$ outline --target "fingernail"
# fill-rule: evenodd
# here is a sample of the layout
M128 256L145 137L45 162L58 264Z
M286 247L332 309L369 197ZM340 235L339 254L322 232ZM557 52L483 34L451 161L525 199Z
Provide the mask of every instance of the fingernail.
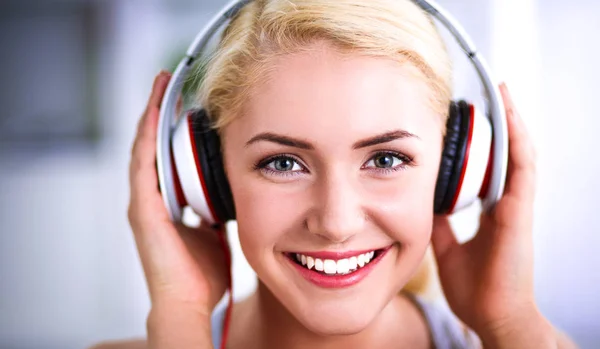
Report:
M168 78L170 76L170 72L169 72L165 70L161 70L158 74L156 78L158 80L162 80Z
M500 85L500 88L507 103L509 105L512 107L514 107L514 101L511 93L506 83L504 82L503 81Z
M507 108L506 112L507 116L513 123L517 130L524 128L524 122L521 117L519 113L517 111L514 102L510 93L507 89L507 88L504 84L505 92L505 97L507 101Z
M156 87L158 84L163 78L163 72L162 70L155 76L154 81L154 86Z
M506 82L505 83L504 81L499 84L500 91L501 89L504 92L508 92L508 90Z

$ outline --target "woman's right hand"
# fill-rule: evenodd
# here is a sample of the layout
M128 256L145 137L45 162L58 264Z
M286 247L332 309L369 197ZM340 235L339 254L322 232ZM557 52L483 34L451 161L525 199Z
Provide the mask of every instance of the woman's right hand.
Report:
M158 179L155 165L157 129L160 105L171 75L162 71L155 79L147 107L140 120L132 149L132 156L130 164L130 184L131 192L128 215L147 282L152 306L148 320L148 333L150 347L163 347L163 345L152 346L153 335L158 336L156 343L168 343L169 347L188 347L177 345L172 340L166 340L161 332L170 332L169 336L176 336L172 331L193 331L196 325L210 326L210 314L225 292L228 283L229 273L227 269L225 253L218 236L219 232L203 223L199 228L192 228L171 222L158 188ZM176 341L184 340L188 335L182 333Z

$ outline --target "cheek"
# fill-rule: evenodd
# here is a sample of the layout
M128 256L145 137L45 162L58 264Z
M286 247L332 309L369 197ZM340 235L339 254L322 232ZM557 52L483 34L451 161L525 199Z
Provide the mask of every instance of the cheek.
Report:
M422 167L410 170L398 181L398 185L388 186L380 192L373 207L373 216L385 229L393 240L400 242L406 249L416 247L423 249L428 246L431 235L433 216L433 201L437 176L437 167L427 168Z
M286 235L296 230L297 222L302 222L302 202L308 201L297 198L298 196L287 195L281 188L258 178L256 173L239 172L228 175L235 204L240 242L245 255L252 267L258 272L262 269L261 266L272 260L274 252L278 246L278 242L285 241Z
M277 192L277 186L268 183L254 170L250 168L254 165L238 155L243 148L243 144L238 144L238 140L243 138L236 133L238 125L234 122L227 127L223 144L224 164L234 200L238 233L243 253L250 264L257 273L272 264L273 258L273 252L277 245L290 230L297 215L298 209L297 200L293 200L289 195Z

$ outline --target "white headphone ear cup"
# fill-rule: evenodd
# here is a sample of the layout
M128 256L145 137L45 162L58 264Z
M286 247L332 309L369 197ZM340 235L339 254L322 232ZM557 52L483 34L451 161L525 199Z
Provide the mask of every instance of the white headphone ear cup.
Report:
M175 165L179 178L184 196L188 204L193 210L197 214L204 220L211 224L216 223L216 219L210 209L207 198L209 197L203 179L203 175L200 169L201 168L196 155L197 150L190 123L191 117L191 113L189 113L179 119L173 134L172 146Z
M482 187L486 182L486 174L491 163L492 135L492 129L490 121L471 104L471 129L469 133L463 168L455 197L449 213L453 213L468 206L477 200L480 193L487 191Z

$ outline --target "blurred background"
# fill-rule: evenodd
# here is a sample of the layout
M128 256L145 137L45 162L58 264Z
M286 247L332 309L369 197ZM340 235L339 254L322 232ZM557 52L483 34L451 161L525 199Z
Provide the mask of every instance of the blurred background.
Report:
M126 216L129 193L127 171L132 136L155 75L163 68L171 69L211 15L226 3L220 0L4 0L0 1L0 229L0 348L83 348L102 340L145 336L145 319L150 305L143 275ZM538 149L538 182L535 224L535 272L536 296L541 310L554 324L568 332L582 348L600 348L600 241L599 186L600 158L592 156L593 149L600 149L600 119L597 114L600 75L599 2L595 0L439 0L466 28L500 80L507 81ZM456 96L477 96L477 81L455 47L450 49L456 57ZM255 283L234 239L236 298L250 293ZM464 239L475 231L477 206L453 218Z

